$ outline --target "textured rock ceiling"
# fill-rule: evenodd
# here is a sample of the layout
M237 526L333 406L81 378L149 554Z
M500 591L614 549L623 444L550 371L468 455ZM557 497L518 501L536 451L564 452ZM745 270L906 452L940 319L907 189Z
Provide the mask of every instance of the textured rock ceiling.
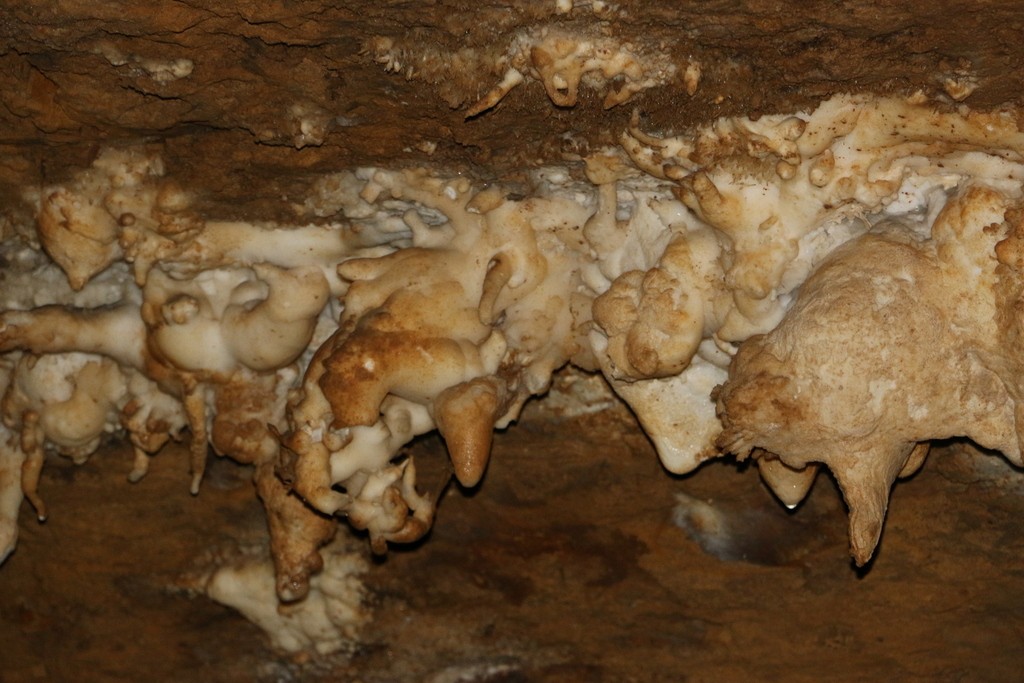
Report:
M86 165L101 143L142 138L162 143L171 174L190 177L207 191L206 200L263 215L281 210L281 199L304 187L303 174L363 164L393 164L432 157L436 164L477 167L489 174L607 143L625 127L634 108L644 114L646 129L677 129L725 115L792 111L843 91L945 93L947 85L977 87L967 102L975 108L1022 100L1015 68L1024 54L1019 38L1024 24L1017 2L973 2L968 6L854 1L789 3L764 0L664 3L625 1L609 3L503 2L335 2L305 1L175 2L32 0L0 8L0 182L6 188L67 177L69 167ZM469 106L500 80L504 68L495 62L519 36L546 25L614 39L679 66L674 77L605 112L603 94L583 85L575 108L553 106L539 81L529 79L491 110L466 121ZM324 134L297 141L303 112L319 115ZM700 63L702 77L692 97L682 76L687 63ZM402 59L387 64L378 47L389 40Z

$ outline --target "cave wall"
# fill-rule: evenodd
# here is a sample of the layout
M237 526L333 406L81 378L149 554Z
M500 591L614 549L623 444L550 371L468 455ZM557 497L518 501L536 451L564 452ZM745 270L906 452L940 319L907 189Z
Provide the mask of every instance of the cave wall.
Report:
M725 115L754 115L807 108L835 92L923 93L981 108L1021 101L1020 79L1014 69L1024 54L1019 38L1024 22L1017 2L901 3L866 1L788 3L756 0L690 3L616 2L349 2L277 1L103 2L33 0L0 8L0 183L7 197L26 184L60 181L90 161L101 143L148 140L160 145L170 171L205 189L206 210L267 217L283 211L281 199L303 191L307 174L364 164L400 164L424 160L492 175L581 152L614 141L636 109L645 119L645 128L675 131ZM583 84L575 107L554 106L540 82L529 78L493 108L467 119L472 104L500 80L514 41L546 27L611 40L668 63L672 74L606 111L602 93ZM686 77L688 64L699 64L699 84Z
M0 205L5 213L30 213L22 198L25 186L59 184L90 164L104 146L147 143L167 164L168 174L197 191L195 210L210 218L288 219L317 176L360 165L395 167L424 164L471 174L485 184L545 163L577 159L602 146L615 144L636 112L644 130L670 134L721 117L807 110L836 92L920 93L938 108L1020 106L1023 14L1016 2L935 3L726 1L677 4L644 2L349 2L95 2L35 0L0 9ZM658 72L632 96L607 106L623 78L585 80L573 105L559 104L534 74L483 111L477 105L502 78L517 47L550 35L544 31L569 33L625 49ZM902 520L891 542L914 558L878 578L889 591L861 610L882 609L898 594L910 605L932 587L903 596L900 571L929 564L934 547L920 541L927 533ZM699 564L705 560L654 523L635 533L667 578L684 583L693 577L665 547ZM1000 606L1020 598L994 560L969 588ZM445 547L439 531L443 568L459 567L451 583L460 587L469 582L459 572L499 553L487 548L468 560ZM814 570L819 584L844 582L842 540L835 537L833 559ZM644 451L649 468L614 504L651 495L644 483L663 475ZM414 580L413 554L399 557L380 581ZM566 548L578 543L577 527L520 533L526 544L566 532ZM925 516L943 513L943 527L970 526L932 496ZM721 622L743 624L754 614L770 614L759 603L736 608ZM731 594L744 594L752 569L732 569ZM1004 502L970 512L1011 518L1017 504ZM850 604L841 590L833 590L834 604L807 613L836 614ZM718 628L732 640L732 627L714 627L709 642L693 635L702 652L713 652ZM17 617L32 628L40 628L30 599ZM619 556L622 546L605 541L593 555ZM949 531L933 554L945 557L956 535ZM958 558L951 554L936 570L943 582ZM1004 540L985 547L1011 556L1014 544ZM927 491L949 492L948 470ZM491 489L521 505L497 477ZM658 500L650 517L660 519L672 501ZM538 478L553 487L567 474L564 470ZM620 461L647 447L645 443L620 449ZM790 607L773 584L766 593L779 596L778 613ZM513 581L490 567L487 582ZM990 613L987 628L1012 630ZM946 617L964 628L978 616ZM626 491L618 480L594 490ZM980 586L988 579L997 584L989 599ZM886 635L895 638L905 629L894 621ZM711 600L702 613L718 615L719 603ZM675 623L676 606L668 605L664 621ZM625 616L621 624L633 624L632 596ZM590 508L590 498L579 492L579 508ZM0 222L0 237L19 220ZM698 566L719 577L721 565ZM818 639L834 637L814 623ZM759 630L770 635L776 625L761 624ZM731 480L719 488L734 497ZM463 545L452 531L450 547Z

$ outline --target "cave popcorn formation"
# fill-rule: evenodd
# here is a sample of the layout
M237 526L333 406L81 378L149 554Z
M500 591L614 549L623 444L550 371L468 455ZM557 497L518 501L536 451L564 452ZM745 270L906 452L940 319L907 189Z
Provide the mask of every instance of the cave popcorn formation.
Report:
M193 209L189 192L166 177L158 155L140 148L107 150L71 181L25 197L37 206L37 221L5 233L0 311L0 559L13 551L23 495L43 520L47 510L38 483L47 448L83 463L109 432L127 435L136 453L129 480L144 477L150 455L190 430L191 490L199 492L208 449L254 467L256 489L267 511L277 597L287 603L303 600L339 554L321 552L336 534L336 515L367 531L374 551L422 537L433 523L437 500L417 488L415 463L401 451L414 436L438 429L446 442L458 482L474 487L485 474L493 430L514 422L527 399L547 392L554 372L566 364L601 373L634 411L669 471L683 474L726 452L754 459L767 485L790 507L801 502L822 463L834 473L850 510L851 552L862 565L878 543L892 482L922 465L930 440L964 435L1022 465L1019 431L1019 315L1024 138L1010 113L942 112L916 101L838 95L807 114L723 120L685 136L658 138L633 125L616 148L591 156L580 169L539 168L524 179L491 185L421 169L358 169L320 178L297 211L314 222L292 225L206 220ZM217 577L223 595L242 595L229 572Z

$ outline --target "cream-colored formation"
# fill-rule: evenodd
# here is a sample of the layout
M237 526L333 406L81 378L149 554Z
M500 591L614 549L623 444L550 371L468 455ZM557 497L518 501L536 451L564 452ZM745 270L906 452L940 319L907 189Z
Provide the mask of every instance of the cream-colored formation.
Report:
M1016 193L1007 195L971 182L950 197L929 226L917 216L879 223L872 231L838 248L804 284L793 307L775 330L744 343L717 398L726 428L719 443L744 458L754 449L764 476L794 505L808 488L820 462L835 475L849 508L851 549L858 565L868 562L879 539L891 486L898 476L909 476L923 464L930 440L966 435L982 446L1000 451L1015 465L1024 466L1020 441L1024 432L1016 423L1020 402L1021 355L1017 344L1022 283L1020 241L1024 227Z
M724 120L681 137L656 138L633 126L619 145L568 167L540 169L492 184L423 169L360 169L323 177L314 184L293 225L206 220L193 209L189 191L165 176L159 156L144 149L108 149L70 182L26 194L39 210L34 225L8 225L0 275L0 559L13 551L22 496L45 518L39 476L48 449L84 462L107 433L125 434L137 450L130 481L144 477L150 455L190 431L191 490L198 493L208 450L254 466L256 489L267 511L278 598L289 603L305 598L340 516L369 534L374 551L420 538L432 525L437 501L417 489L415 464L401 449L417 435L437 429L446 441L458 482L474 487L485 474L493 430L514 422L528 397L544 395L555 371L566 364L601 373L635 412L669 471L682 474L725 452L755 459L766 482L788 506L799 504L822 463L834 472L851 511L851 551L859 564L868 561L879 538L890 485L922 463L930 440L965 435L1021 464L1018 438L1020 249L1024 138L1010 113L939 112L924 102L837 95L810 113Z
M629 42L610 34L606 28L566 29L543 26L520 31L508 37L503 50L497 46L440 51L412 41L406 42L383 36L369 40L364 48L389 72L404 73L407 79L419 78L434 84L453 108L468 104L464 114L470 118L492 109L515 88L524 82L535 81L542 85L550 101L556 106L571 107L577 103L581 86L602 95L602 107L608 109L627 102L637 93L666 85L679 77L688 95L695 95L702 73L700 62L692 59L678 65L664 52L663 47ZM494 73L496 82L479 97L482 74Z
M356 553L339 537L321 550L323 569L311 579L307 598L288 604L280 604L276 596L274 568L265 558L266 547L248 549L237 557L223 559L211 573L201 578L200 589L210 598L237 610L267 633L274 647L285 652L305 652L323 655L351 651L358 640L358 629L368 620L369 614L362 604L364 589L359 576L367 570L366 561Z

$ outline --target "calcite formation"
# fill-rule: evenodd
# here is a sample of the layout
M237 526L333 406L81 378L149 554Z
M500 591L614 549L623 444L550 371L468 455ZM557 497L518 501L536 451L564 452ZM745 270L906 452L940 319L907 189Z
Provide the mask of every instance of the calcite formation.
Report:
M914 473L924 461L930 440L966 435L984 447L1001 451L1013 464L1023 465L1017 416L1019 353L1004 340L1013 339L1021 272L1015 267L1020 216L1005 195L972 185L950 198L929 229L900 222L885 223L837 249L804 284L793 306L777 329L744 343L730 368L730 377L717 396L725 427L718 443L744 458L759 449L758 460L777 461L768 477L792 506L803 496L820 462L829 468L838 481L849 508L851 548L858 565L868 561L879 539L890 489L896 477Z
M577 103L581 86L602 94L602 107L608 109L627 102L640 91L667 85L679 75L688 94L692 96L699 85L701 74L700 61L690 60L678 65L662 50L652 48L646 41L634 44L609 34L607 26L596 25L584 30L543 25L530 29L523 29L510 36L503 52L497 53L492 49L466 47L455 51L443 51L410 41L381 36L368 41L364 49L389 72L402 73L409 79L422 79L436 85L452 108L465 104L466 94L452 85L490 71L502 74L496 84L465 109L465 117L470 118L492 109L516 87L527 81L539 81L552 105L570 108Z
M189 431L192 493L199 493L208 450L254 466L256 489L267 511L277 597L286 603L306 599L340 517L367 533L374 551L422 537L434 522L437 501L417 488L415 463L402 449L414 436L438 429L448 446L454 475L462 486L476 486L485 475L493 430L511 425L529 397L543 395L561 366L599 372L636 414L668 470L684 474L725 453L754 458L766 483L786 505L798 505L822 464L834 473L849 506L852 555L863 565L877 545L892 482L922 465L930 440L964 435L1019 464L1020 290L1024 135L1011 112L938 109L919 99L836 96L809 113L730 119L676 137L656 137L635 124L611 147L569 166L537 168L516 179L476 178L442 170L363 168L323 176L313 184L294 224L212 220L193 208L191 189L166 175L156 150L109 147L69 182L25 193L38 210L35 224L14 226L3 236L0 311L0 558L14 550L23 495L42 520L47 514L38 478L49 450L84 462L108 432L128 436L137 453L129 480L144 477L150 455ZM562 51L556 37L543 36L530 52L534 72L566 97L539 50L551 48L579 80L592 57ZM634 82L627 58L600 52Z

